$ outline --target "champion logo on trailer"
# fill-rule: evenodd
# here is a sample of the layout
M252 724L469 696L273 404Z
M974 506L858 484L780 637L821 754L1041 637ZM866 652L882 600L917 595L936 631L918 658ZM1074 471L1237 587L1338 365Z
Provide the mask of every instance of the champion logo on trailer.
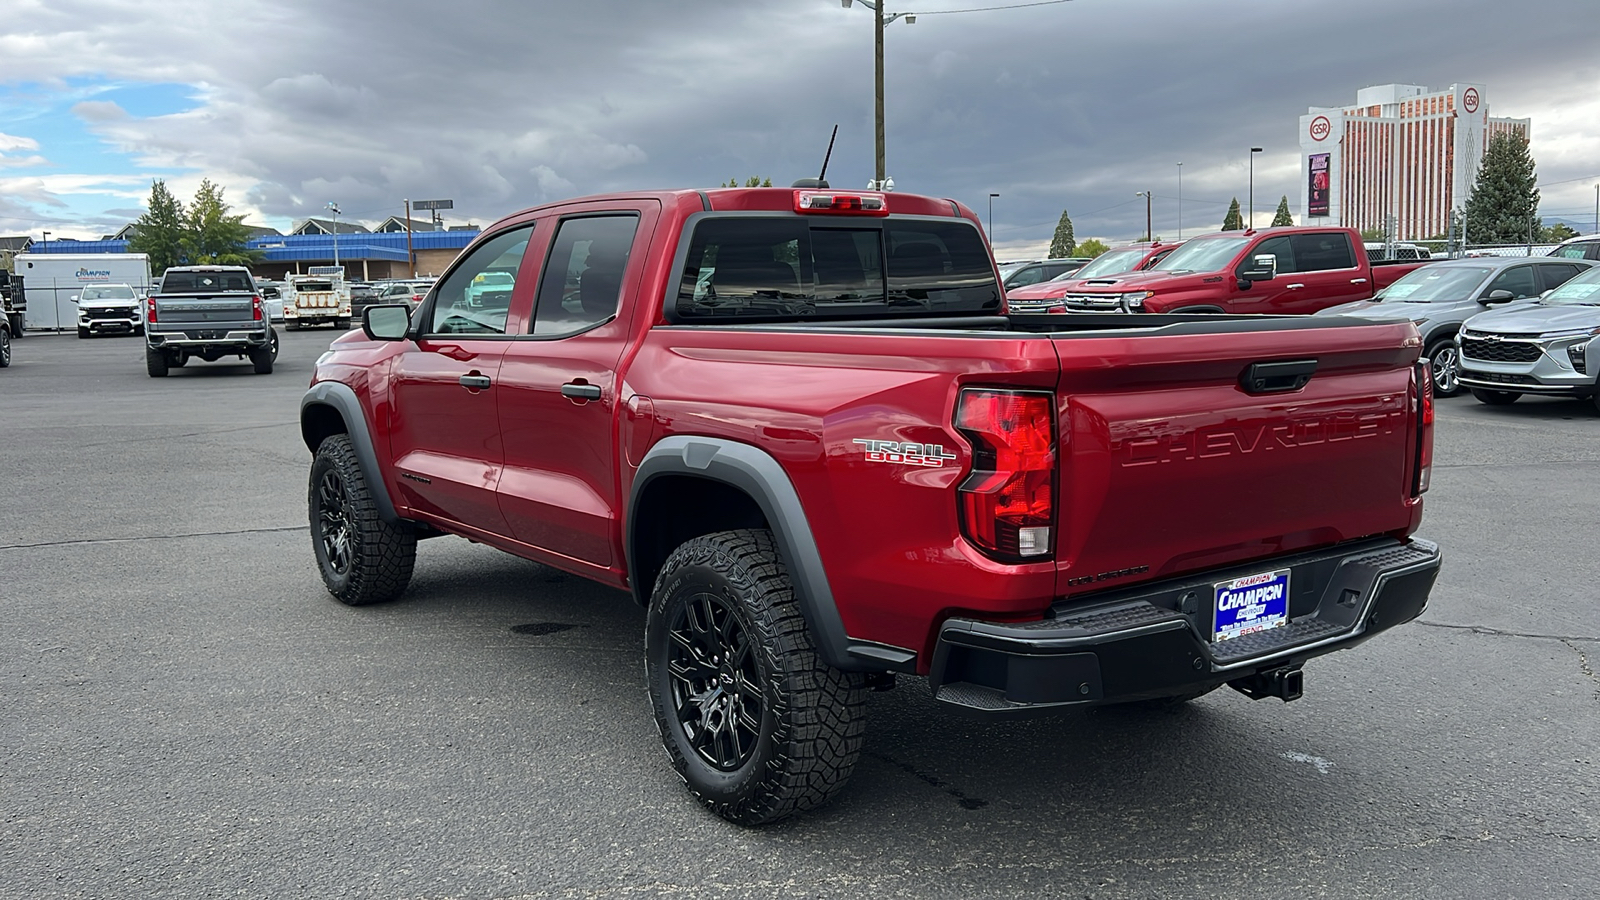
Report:
M1462 104L1464 110L1469 113L1474 113L1478 110L1480 103L1480 95L1476 88L1467 88L1463 95Z
M1319 115L1311 121L1309 128L1309 133L1312 139L1316 141L1322 141L1328 138L1331 133L1331 121L1325 116Z
M80 268L75 273L77 280L85 282L109 281L111 274L108 270L91 270L84 268Z

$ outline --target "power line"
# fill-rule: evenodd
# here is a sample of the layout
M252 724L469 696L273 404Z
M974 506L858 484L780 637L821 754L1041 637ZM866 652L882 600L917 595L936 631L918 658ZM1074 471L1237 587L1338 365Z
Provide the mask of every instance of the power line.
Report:
M950 10L926 11L919 11L913 14L918 16L980 12L1052 5L1068 2L1071 0L1036 0L1036 2L1031 2L988 7Z

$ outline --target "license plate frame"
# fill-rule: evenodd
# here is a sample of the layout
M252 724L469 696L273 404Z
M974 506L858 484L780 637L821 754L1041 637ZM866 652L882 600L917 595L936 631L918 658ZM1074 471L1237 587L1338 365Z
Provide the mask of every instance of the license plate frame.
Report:
M1213 584L1213 613L1210 641L1218 643L1287 625L1291 577L1291 569L1278 569Z

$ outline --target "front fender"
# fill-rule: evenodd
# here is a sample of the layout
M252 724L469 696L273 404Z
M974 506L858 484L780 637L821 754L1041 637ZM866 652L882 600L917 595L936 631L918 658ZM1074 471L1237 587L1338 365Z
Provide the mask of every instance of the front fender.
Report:
M341 429L329 427L327 415L336 415L353 444L357 459L381 518L392 524L400 521L388 491L378 460L370 429L363 408L353 389L338 381L324 381L311 386L301 400L300 421L303 440L310 451L315 454L319 445L329 434L339 433Z

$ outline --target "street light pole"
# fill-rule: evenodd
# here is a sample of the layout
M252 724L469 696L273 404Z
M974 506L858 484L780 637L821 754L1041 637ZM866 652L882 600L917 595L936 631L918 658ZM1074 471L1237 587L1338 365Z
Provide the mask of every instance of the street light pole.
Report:
M325 207L333 213L333 264L336 268L339 265L337 218L341 211L336 202L330 201Z
M1142 196L1146 199L1147 213L1147 225L1145 241L1153 241L1153 233L1151 215L1151 204L1152 196L1150 191L1141 191L1135 193L1135 197Z
M1000 197L1000 194L992 192L988 194L988 224L989 238L991 249L993 246L993 224L992 220L993 206L993 199Z
M1182 241L1182 170L1183 162L1177 162L1178 174L1178 217L1177 240Z
M1249 199L1249 218L1246 224L1247 229L1254 229L1253 214L1253 166L1254 154L1263 152L1263 148L1257 147L1250 147L1250 154Z
M1596 191L1596 233L1600 233L1600 182L1595 185Z

